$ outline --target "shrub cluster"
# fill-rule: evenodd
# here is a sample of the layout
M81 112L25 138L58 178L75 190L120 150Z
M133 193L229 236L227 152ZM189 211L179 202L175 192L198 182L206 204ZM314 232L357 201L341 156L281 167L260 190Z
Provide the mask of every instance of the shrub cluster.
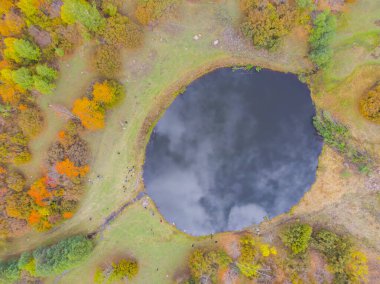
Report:
M356 146L351 142L352 138L347 128L343 125L334 120L327 112L320 112L313 119L313 123L319 134L323 137L325 142L330 146L334 148L344 155L349 161L358 167L361 172L366 173L371 170L372 163L371 158L363 151L358 150Z
M216 283L216 277L219 269L226 267L231 263L232 263L232 259L222 250L215 250L195 249L191 254L189 258L188 263L190 270L192 279L195 281L201 281L201 279L211 279L212 283Z
M288 247L294 255L301 254L305 252L309 246L309 244L311 237L312 231L312 227L306 224L295 224L291 226L286 230L285 230L281 236L282 241L284 245Z
M371 89L360 101L360 111L363 116L370 120L375 122L380 123L380 84L378 84L372 88Z
M292 255L298 257L307 252L309 245L324 256L328 264L330 269L334 274L334 283L360 283L365 280L366 274L368 273L367 260L366 256L362 252L355 250L353 245L348 238L342 237L330 231L324 229L314 232L311 226L307 224L296 223L286 228L282 233L281 238L285 246L290 248Z
M137 261L130 259L121 259L120 261L114 262L109 266L97 269L94 276L94 282L99 284L108 283L114 283L121 280L126 279L129 281L135 277L138 273L138 265Z
M163 0L159 1L151 0L139 0L135 10L135 16L139 22L140 24L144 25L153 24L161 18L165 12L171 8L172 6L178 2L178 0Z
M184 283L205 283L203 282L219 283L220 279L218 277L219 272L225 269L228 269L233 272L251 280L258 277L263 270L267 271L271 268L267 264L271 257L277 255L277 251L276 248L255 238L249 234L245 234L240 238L239 245L240 255L233 259L222 249L195 249L188 258L188 265L190 272L190 278Z

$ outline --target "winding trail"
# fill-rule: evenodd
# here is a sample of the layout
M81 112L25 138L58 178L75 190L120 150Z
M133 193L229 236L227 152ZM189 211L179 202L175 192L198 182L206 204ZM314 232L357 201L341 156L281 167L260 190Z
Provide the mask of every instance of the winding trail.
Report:
M122 214L125 209L130 206L134 204L138 201L142 199L144 197L148 194L144 191L140 191L137 195L137 196L126 202L120 207L107 216L102 224L94 231L88 234L88 238L93 238L100 234L100 240L103 240L103 233L112 222L121 214ZM141 173L140 175L137 179L135 185L135 189L137 188L141 181Z

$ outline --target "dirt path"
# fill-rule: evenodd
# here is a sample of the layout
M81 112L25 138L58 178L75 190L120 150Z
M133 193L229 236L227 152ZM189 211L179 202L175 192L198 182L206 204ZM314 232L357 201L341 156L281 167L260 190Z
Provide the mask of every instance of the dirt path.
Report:
M140 192L139 192L137 196L123 204L120 208L114 211L109 215L105 218L105 220L101 226L96 230L88 235L89 238L93 238L99 235L99 240L102 241L104 237L103 233L107 228L119 215L123 213L126 208L134 204L139 201L148 194L144 191Z

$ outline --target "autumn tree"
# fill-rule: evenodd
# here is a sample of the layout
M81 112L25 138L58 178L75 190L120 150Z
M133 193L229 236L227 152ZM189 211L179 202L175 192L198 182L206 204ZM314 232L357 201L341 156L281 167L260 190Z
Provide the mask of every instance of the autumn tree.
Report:
M175 4L179 0L164 0L160 1L150 0L139 0L135 10L135 16L139 22L143 25L147 25L158 20L167 10Z
M30 160L31 156L27 147L28 141L26 137L15 127L16 129L11 130L0 133L0 162L5 163L9 163L20 164L26 162Z
M27 219L32 209L31 199L29 195L24 191L19 191L21 192L14 192L6 197L6 212L9 217L11 217L21 219Z
M52 21L46 13L42 6L42 5L46 3L46 1L42 0L19 0L17 3L17 7L21 10L27 20L28 23L39 26L43 28L51 27L52 25Z
M110 104L114 102L116 98L114 90L111 88L110 84L106 81L102 82L104 83L98 83L100 82L95 83L93 87L93 93L92 91L94 101L98 103Z
M134 48L142 46L143 34L142 30L127 17L120 14L117 14L108 18L105 26L102 30L100 34L109 45L122 46L130 48Z
M8 103L12 105L16 105L18 104L20 100L20 96L22 92L22 89L12 82L8 82L6 83L0 84L0 96L4 103Z
M380 84L378 84L370 90L360 101L360 111L363 116L372 121L380 123Z
M211 279L213 283L216 283L216 276L219 269L227 267L233 260L222 250L210 250L210 251L202 249L195 249L191 254L188 260L188 263L190 270L192 276L199 281L201 278L205 277Z
M6 181L7 187L17 192L21 192L24 189L26 181L25 182L25 178L20 172L13 170L9 170L6 176Z
M262 267L262 262L261 258L263 257L265 258L271 255L276 255L277 251L275 247L271 247L267 244L261 243L257 240L256 240L250 235L246 235L241 237L239 244L240 248L240 255L238 259L236 264L242 274L249 279L256 278L259 274L259 272Z
M4 14L10 11L11 8L14 7L13 1L11 0L2 0L0 7L0 14Z
M81 99L77 99L74 103L73 109L72 110L73 114L77 116L81 121L82 125L86 128L90 130L97 130L103 128L105 123L104 120L104 112L95 101L90 100L87 98L83 98Z
M268 49L273 49L277 47L281 38L290 32L290 30L294 27L296 19L296 10L294 6L286 1L280 1L276 2L267 0L262 1L256 0L241 0L241 7L244 17L241 26L242 31L245 35L247 37L252 40L253 44L258 47Z
M101 83L100 82L96 82L93 87L93 93L92 91L93 99L93 100L99 104L104 106L107 107L111 106L123 95L124 91L123 86L116 82L117 81L110 80L106 80Z
M58 173L62 175L65 175L70 178L82 177L86 175L87 174L89 170L89 166L88 165L80 167L75 166L75 164L71 161L69 159L65 159L65 160L58 162L55 167Z
M20 128L23 132L25 136L29 137L33 137L39 134L43 126L43 118L39 109L35 107L30 107L28 108L20 111L17 121Z
M47 178L43 177L33 183L28 191L28 195L31 196L36 204L43 207L47 205L46 201L50 198L52 197L52 195L49 191L46 186Z
M22 18L13 12L9 12L4 14L2 18L0 18L0 35L9 37L10 36L16 36L20 34L25 25L25 23Z

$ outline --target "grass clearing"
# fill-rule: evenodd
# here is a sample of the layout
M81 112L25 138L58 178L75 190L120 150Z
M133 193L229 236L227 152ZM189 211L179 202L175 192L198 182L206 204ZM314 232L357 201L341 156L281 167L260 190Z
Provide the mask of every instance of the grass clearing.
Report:
M348 76L353 73L358 66L365 64L380 64L380 57L376 57L374 53L380 42L380 30L376 23L379 19L380 11L380 6L376 1L364 0L362 1L356 1L355 3L348 5L348 11L338 17L338 22L337 33L333 40L332 47L334 51L332 62L335 62L326 71L323 77L324 87L329 91L342 81Z

